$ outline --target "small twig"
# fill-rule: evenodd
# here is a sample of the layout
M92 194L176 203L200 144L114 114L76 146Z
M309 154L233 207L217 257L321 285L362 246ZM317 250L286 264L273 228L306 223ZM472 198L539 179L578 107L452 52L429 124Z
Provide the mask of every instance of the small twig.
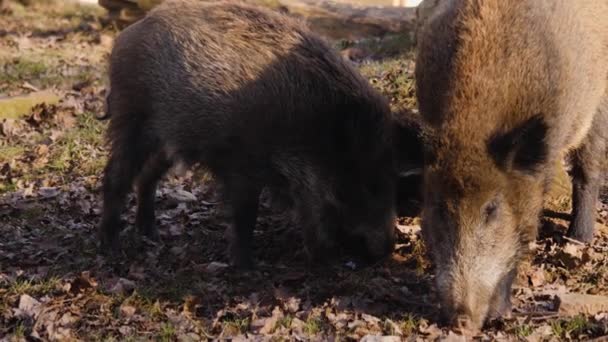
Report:
M563 239L569 242L576 244L580 246L585 246L585 243L582 242L571 238L566 236L563 236Z
M530 312L512 313L513 318L514 317L525 317L532 321L541 321L553 318L555 318L559 317L559 313L552 311L541 311L539 312Z
M28 82L24 82L20 87L24 89L31 90L35 92L39 92L41 90L30 83Z

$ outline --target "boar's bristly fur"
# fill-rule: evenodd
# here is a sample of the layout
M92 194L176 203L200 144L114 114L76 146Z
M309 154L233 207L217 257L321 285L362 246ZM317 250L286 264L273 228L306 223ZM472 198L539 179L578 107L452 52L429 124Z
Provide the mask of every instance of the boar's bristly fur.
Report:
M436 283L442 306L449 322L464 330L477 330L487 319L510 311L510 288L519 263L528 250L528 243L536 238L543 201L552 177L552 169L562 158L570 156L573 166L573 218L568 234L572 237L586 242L592 240L595 220L595 208L606 152L608 104L608 1L586 0L446 0L428 21L420 35L416 72L418 97L421 113L429 125L432 137L425 155L423 233L437 268Z
M118 36L110 60L110 92L107 99L111 152L104 179L104 211L101 224L102 248L117 248L120 214L131 186L136 182L138 203L136 226L146 235L155 236L154 197L157 181L174 162L199 163L209 169L224 186L226 200L232 212L232 235L230 253L233 262L240 266L251 267L253 229L256 222L259 195L263 187L286 189L296 209L298 223L304 230L305 247L312 259L323 260L336 249L335 242L340 239L360 242L363 254L378 258L392 251L394 228L394 206L390 111L387 101L351 66L297 20L268 10L237 3L169 0L158 6L142 20L129 27Z

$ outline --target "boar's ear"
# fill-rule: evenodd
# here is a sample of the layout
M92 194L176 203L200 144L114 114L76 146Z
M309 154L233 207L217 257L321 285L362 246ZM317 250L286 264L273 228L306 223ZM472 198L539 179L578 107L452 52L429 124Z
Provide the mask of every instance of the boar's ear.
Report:
M524 172L533 173L537 170L539 165L546 161L548 149L545 140L548 128L547 125L540 115L536 115L509 131L505 132L498 132L491 136L487 143L488 151L496 164L504 170L513 169Z

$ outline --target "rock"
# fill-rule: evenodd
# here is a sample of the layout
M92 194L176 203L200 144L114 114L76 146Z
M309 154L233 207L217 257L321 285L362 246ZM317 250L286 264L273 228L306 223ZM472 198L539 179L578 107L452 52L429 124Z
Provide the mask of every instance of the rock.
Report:
M594 295L569 293L567 294L560 294L556 296L556 306L560 315L569 316L575 316L581 314L592 316L602 312L608 312L608 296Z

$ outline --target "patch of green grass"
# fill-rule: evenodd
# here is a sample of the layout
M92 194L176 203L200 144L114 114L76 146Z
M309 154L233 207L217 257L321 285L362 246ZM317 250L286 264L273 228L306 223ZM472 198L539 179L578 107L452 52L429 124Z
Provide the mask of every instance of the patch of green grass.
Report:
M598 328L598 325L590 321L586 316L582 315L578 315L567 319L562 319L551 322L551 328L553 335L559 338L565 338L568 336L571 338L582 334L591 333Z
M58 17L62 17L68 19L76 20L80 21L84 18L89 18L98 17L104 15L104 9L98 6L94 6L85 4L81 4L77 2L70 2L62 1L61 3L57 4L53 7L53 11Z
M13 146L1 146L0 149L0 164L3 163L11 161L13 159L18 156L23 154L25 151L25 147L17 145Z
M556 320L557 321L553 321L550 323L552 334L557 337L561 337L564 333L564 329L561 324L561 322Z
M2 60L2 68L0 68L0 82L13 83L27 80L28 81L37 80L43 78L49 71L49 66L37 57L29 56L21 56L15 58L11 61Z
M51 161L47 167L47 171L58 172L78 171L80 175L94 175L100 173L105 164L105 159L100 153L100 149L103 145L104 133L104 124L95 119L91 113L86 113L77 117L77 127L70 130L56 143L49 159Z
M9 293L20 295L30 292L30 291L33 286L32 282L29 280L16 280L10 285L9 289Z
M0 183L0 194L9 192L13 192L17 191L18 188L16 183L12 182L2 182L4 183Z
M18 2L11 3L12 17L26 23L28 23L36 28L41 28L52 27L56 29L63 29L76 28L83 18L91 19L104 15L104 9L98 6L81 4L76 1L52 0L21 0L22 5ZM68 19L67 22L63 21L59 21L62 19Z
M248 317L242 318L236 317L223 321L223 327L225 336L235 336L246 333L248 331L250 323L250 319Z
M174 326L169 323L162 323L160 329L159 337L159 341L165 342L169 342L174 340L176 336L177 332Z
M390 100L393 105L413 108L416 106L415 91L415 82L413 72L413 65L406 59L392 59L362 64L359 68L360 72L366 77L375 88L386 96Z
M75 83L98 78L105 68L95 57L100 54L96 52L88 64L83 64L79 58L83 58L73 49L65 48L61 47L61 49L48 49L40 52L24 51L9 51L4 53L0 53L0 84L4 85L0 88L0 92L4 92L10 89L15 90L19 89L19 85L26 81L41 89L52 87L61 88L69 88Z
M39 78L44 74L48 72L47 66L44 62L37 60L30 60L26 58L20 58L15 60L12 66L12 70L17 77L16 78L17 80L27 78Z
M586 329L591 327L589 321L585 316L581 315L577 315L568 321L565 325L565 330L571 334L573 334L577 335L583 333Z
M351 40L345 39L340 39L336 41L333 44L334 49L339 51L342 50L352 47L356 45L356 43Z
M26 328L24 324L20 322L15 327L13 336L15 340L24 339L26 334Z
M517 336L521 338L525 338L529 336L533 333L534 329L533 326L527 324L523 324L517 326L513 328L512 333Z
M317 317L309 316L304 325L304 332L309 335L312 336L318 334L322 329L323 323L319 317Z
M420 323L420 319L416 316L408 313L401 321L399 325L404 335L405 336L409 336L413 334L417 329Z
M278 329L283 328L281 327L288 329L290 328L293 320L293 316L289 315L287 315L278 320L275 326L275 330Z
M55 291L60 283L59 278L54 277L47 279L36 282L29 280L17 280L10 284L8 291L9 294L16 295L21 295L26 294L35 296L47 294Z
M164 317L163 311L160 304L158 300L152 299L155 297L149 297L143 296L139 291L134 291L129 297L125 298L122 304L127 304L131 305L135 307L143 313L147 313L151 319L160 319Z

